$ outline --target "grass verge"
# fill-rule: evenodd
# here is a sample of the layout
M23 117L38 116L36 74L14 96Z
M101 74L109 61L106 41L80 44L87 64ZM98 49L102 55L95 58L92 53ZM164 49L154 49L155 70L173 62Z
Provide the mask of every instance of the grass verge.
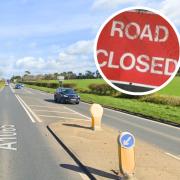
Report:
M5 83L4 82L0 82L0 89L4 87L5 85Z
M102 96L98 95L81 93L81 99L86 102L94 103L98 103L104 106L105 106L121 110L126 111L131 113L136 114L140 116L148 117L152 118L156 120L162 120L165 122L173 122L179 124L180 124L180 107L173 106L167 105L156 104L148 102L142 102L135 99L117 98L109 96ZM39 86L25 85L28 87L32 88L51 93L54 93L55 90L53 88L37 87Z

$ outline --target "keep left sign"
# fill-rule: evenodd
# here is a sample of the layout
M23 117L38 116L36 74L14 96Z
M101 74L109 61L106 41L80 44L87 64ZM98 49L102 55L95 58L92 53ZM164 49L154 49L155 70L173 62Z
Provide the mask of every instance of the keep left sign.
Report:
M121 11L110 17L102 26L97 34L94 53L96 65L103 78L114 88L125 93L133 95L143 95L152 93L162 88L172 80L178 70L180 64L179 57L179 44L178 33L170 21L162 15L160 15L157 11L146 9L137 9L135 8Z

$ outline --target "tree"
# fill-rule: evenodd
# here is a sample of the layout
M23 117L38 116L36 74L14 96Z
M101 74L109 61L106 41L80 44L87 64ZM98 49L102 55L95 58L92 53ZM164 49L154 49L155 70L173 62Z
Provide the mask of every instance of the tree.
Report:
M29 71L25 71L25 75L23 76L27 75L30 75L32 73Z

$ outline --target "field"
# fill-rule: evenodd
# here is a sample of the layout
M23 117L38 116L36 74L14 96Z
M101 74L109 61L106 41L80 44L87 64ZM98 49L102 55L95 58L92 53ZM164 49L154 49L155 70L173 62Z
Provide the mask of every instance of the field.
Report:
M169 84L164 88L158 92L159 94L170 95L176 96L180 96L180 76L176 77L169 83L171 84Z
M158 94L167 95L176 96L180 96L180 77L175 77L167 86L158 92ZM99 84L106 83L103 79L88 79L80 80L82 79L77 79L75 80L65 80L64 83L75 83L77 88L79 89L83 89L88 90L88 86L93 83L95 84ZM45 80L41 82L59 82L56 80L48 80L50 81Z
M170 84L156 94L162 95L166 95L165 97L163 96L155 98L155 101L150 95L150 101L144 101L136 99L120 98L118 98L110 96L105 96L94 94L80 93L81 97L82 100L88 102L94 103L98 103L102 105L117 109L122 110L139 115L156 119L156 120L161 119L168 121L174 122L180 124L180 106L178 105L172 105L175 103L168 103L168 101L172 99L173 102L177 101L179 105L180 98L180 77L175 77L175 78ZM104 80L100 79L87 79L83 80L65 80L64 83L75 83L77 87L75 88L88 90L88 86L93 83L96 84L100 84L105 83ZM54 93L55 89L52 88L42 87L31 85L27 85L27 86L32 88L37 89L51 93ZM55 80L50 80L52 81L47 81L50 82L58 82ZM175 96L179 96L179 97L175 97ZM164 103L162 101L163 99Z

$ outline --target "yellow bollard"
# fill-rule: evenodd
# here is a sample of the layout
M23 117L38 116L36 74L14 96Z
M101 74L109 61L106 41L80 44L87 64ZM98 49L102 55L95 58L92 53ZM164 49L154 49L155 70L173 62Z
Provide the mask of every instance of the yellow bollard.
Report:
M103 113L103 107L101 105L97 104L93 104L92 106L91 104L90 110L92 118L92 122L91 126L93 130L101 130L101 121Z
M130 179L131 177L133 180L133 176L135 168L135 152L134 154L135 139L133 135L131 133L127 132L122 132L118 137L118 145L119 163L119 167L122 174L126 177Z

